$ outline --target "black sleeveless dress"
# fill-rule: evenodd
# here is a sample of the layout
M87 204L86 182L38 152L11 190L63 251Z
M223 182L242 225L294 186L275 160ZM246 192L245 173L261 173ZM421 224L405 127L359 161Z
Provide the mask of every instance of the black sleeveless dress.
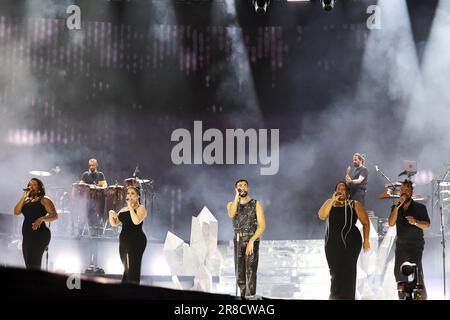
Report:
M22 246L23 255L27 269L40 269L41 267L43 253L49 244L51 238L51 234L44 221L37 230L32 230L32 223L40 217L47 215L45 207L39 202L29 202L23 205L22 212L24 216L24 221L22 227L22 233L23 237Z
M122 283L130 282L135 283L140 283L141 265L143 254L147 244L147 239L142 229L143 221L139 224L135 225L132 220L129 211L125 211L120 213L118 217L122 224L122 229L119 238L119 250L121 259L124 267L124 271L122 279Z
M345 207L332 207L327 223L327 227L325 239L325 251L331 277L330 299L342 299L351 300L355 299L357 268L357 262L362 246L362 240L361 233L355 225L357 221L357 214L352 204Z

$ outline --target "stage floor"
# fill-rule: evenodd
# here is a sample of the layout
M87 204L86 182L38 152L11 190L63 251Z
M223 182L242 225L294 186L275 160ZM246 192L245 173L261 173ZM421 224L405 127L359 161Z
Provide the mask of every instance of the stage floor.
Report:
M265 240L261 241L258 275L257 295L271 298L294 299L328 299L330 280L327 263L325 257L323 239L317 240ZM114 238L65 238L54 235L48 253L48 264L46 253L43 259L43 271L48 266L48 271L67 275L78 274L91 275L85 272L92 264L102 269L105 273L95 275L119 281L123 270L119 256L118 240ZM381 253L381 242L379 248L375 248L370 255L361 254L358 264L357 299L367 300L396 299L396 287L393 275L393 250ZM147 245L142 264L141 285L188 290L194 289L194 274L179 274L175 282L163 252L164 243L152 239ZM443 299L442 255L439 249L439 237L426 238L426 247L423 258L425 278L429 299ZM212 275L212 293L235 295L234 263L232 241L219 242L218 246L221 256L221 265L218 273ZM24 268L22 256L20 236L2 235L0 239L0 249L2 253L0 260L2 266ZM449 277L449 264L447 259L447 281Z

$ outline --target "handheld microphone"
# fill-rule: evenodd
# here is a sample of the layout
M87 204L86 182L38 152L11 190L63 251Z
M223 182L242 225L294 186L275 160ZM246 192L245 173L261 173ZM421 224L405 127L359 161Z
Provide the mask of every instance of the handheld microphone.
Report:
M407 199L404 195L404 194L400 196L399 201L396 205L397 208L401 208L403 206L404 202L406 202ZM402 199L403 197L404 201L402 203Z
M243 190L239 188L238 187L238 192L239 194L243 192Z
M31 191L31 188L29 187L25 188L23 188L23 191Z

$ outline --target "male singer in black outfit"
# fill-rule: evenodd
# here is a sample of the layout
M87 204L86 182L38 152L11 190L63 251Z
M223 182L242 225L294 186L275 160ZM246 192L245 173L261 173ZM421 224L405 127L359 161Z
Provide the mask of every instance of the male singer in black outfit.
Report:
M425 244L423 230L429 228L430 224L430 220L425 205L414 201L412 198L413 190L413 185L411 181L406 180L401 184L400 191L401 195L396 205L392 205L391 213L389 217L389 226L396 225L397 235L395 254L395 262L394 273L397 282L406 281L407 277L401 273L401 265L405 262L416 263L418 270L418 276L417 283L423 285L422 299L427 299L422 266L422 256ZM404 299L404 294L399 291L399 298Z
M355 153L353 156L352 161L355 169L350 176L350 166L347 170L347 174L345 178L345 182L350 190L350 195L352 200L355 200L365 205L365 200L366 188L368 181L368 171L364 164L365 159L363 155L359 153Z
M234 235L235 258L235 269L237 281L240 291L241 298L250 298L255 296L256 292L256 286L257 272L259 253L259 240L265 229L265 218L263 208L260 202L251 198L248 194L248 182L244 179L239 179L235 184L235 196L233 201L227 204L227 211L230 218L232 219L235 236Z

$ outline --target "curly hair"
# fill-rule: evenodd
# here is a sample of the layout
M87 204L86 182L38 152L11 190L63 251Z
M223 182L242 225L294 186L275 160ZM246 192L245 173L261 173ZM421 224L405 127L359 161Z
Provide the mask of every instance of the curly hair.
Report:
M413 184L414 183L410 180L405 179L405 180L401 182L401 184L406 186L408 187L412 190L414 190Z

